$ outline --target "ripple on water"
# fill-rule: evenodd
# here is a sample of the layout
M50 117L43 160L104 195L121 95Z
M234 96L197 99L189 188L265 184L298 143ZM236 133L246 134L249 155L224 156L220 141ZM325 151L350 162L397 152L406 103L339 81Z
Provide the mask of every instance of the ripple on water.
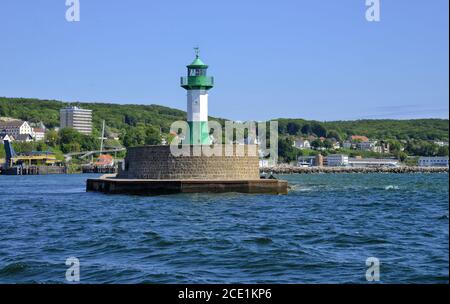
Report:
M63 283L66 269L65 260L71 256L80 258L82 283L240 283L364 283L367 256L379 257L382 263L382 281L388 283L411 283L448 282L448 174L315 174L285 176L292 188L287 196L223 194L176 195L155 197L113 196L84 192L86 175L8 177L0 175L0 183L12 192L0 192L0 283Z

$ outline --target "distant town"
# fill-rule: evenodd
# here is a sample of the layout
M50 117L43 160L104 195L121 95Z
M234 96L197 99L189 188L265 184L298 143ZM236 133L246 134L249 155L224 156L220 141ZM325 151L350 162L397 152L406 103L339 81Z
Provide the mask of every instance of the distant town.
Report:
M4 173L6 168L46 167L42 172L53 172L48 167L61 168L59 173L76 172L110 172L124 156L127 147L148 144L167 144L170 140L168 125L171 119L164 111L169 113L175 118L182 117L183 112L157 106L149 106L158 110L164 118L156 125L147 119L144 124L139 122L140 117L125 113L120 113L123 117L120 123L104 110L92 110L91 104L87 104L90 109L84 107L80 104L74 105L66 104L57 110L59 124L55 123L55 116L47 126L42 118L40 122L35 116L29 121L14 117L2 115L8 114L7 106L0 104L0 144L0 163ZM263 158L260 159L260 168L268 168L281 165L304 168L323 167L334 167L359 168L379 167L392 168L404 166L433 167L448 167L448 139L411 139L374 138L361 134L347 134L351 131L342 132L343 126L324 126L316 122L280 119L279 124L279 164L274 164ZM119 105L111 105L103 104L104 107L113 108ZM24 111L27 105L18 103ZM129 106L121 105L124 109ZM39 101L32 102L39 105ZM137 107L131 104L130 108Z

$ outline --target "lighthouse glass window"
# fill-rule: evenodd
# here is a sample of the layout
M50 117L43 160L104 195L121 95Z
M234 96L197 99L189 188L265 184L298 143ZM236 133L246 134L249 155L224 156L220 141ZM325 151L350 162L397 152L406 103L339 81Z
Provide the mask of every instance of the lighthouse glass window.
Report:
M205 76L206 74L206 69L189 69L188 73L190 77L191 76Z

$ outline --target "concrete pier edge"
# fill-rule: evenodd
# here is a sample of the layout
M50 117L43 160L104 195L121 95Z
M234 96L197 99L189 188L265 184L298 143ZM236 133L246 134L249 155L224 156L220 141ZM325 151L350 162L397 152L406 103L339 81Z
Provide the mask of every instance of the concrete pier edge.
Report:
M115 178L115 175L108 174L95 179L88 179L86 185L86 192L99 192L109 194L157 195L183 193L224 193L228 192L266 194L288 194L288 185L287 181L272 179L238 180L189 180L185 179L175 180L149 179L123 179Z

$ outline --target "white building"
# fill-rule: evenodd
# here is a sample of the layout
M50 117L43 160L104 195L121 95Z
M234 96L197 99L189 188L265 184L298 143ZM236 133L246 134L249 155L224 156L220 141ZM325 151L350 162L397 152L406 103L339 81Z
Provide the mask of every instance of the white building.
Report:
M3 141L7 141L11 142L13 141L13 137L12 139L8 134L4 134L0 133L0 143L3 143Z
M300 167L310 167L315 166L315 162L316 156L299 156L297 160L297 166Z
M349 165L353 167L398 167L400 162L396 159L386 159L366 158L350 158L349 161Z
M88 135L92 134L92 110L83 109L76 107L69 107L60 110L60 127L63 128L69 127L74 129L83 134Z
M310 144L309 140L303 139L295 139L294 142L293 146L299 149L309 149L311 148L311 144Z
M45 139L45 129L39 128L33 128L33 137L35 141L41 141Z
M339 142L337 141L336 141L332 143L332 148L335 150L337 150L341 148L341 146Z
M351 149L353 146L352 142L348 141L345 141L343 144L343 148L347 149Z
M359 150L368 151L373 151L375 148L377 142L375 141L368 141L364 142L361 142L357 143L357 146Z
M449 143L448 142L440 141L435 141L434 144L438 145L440 147L449 146Z
M338 166L348 166L349 164L349 159L348 155L338 154L332 154L334 155L329 155L325 157L325 161L328 167L329 166L333 167Z
M9 121L0 121L0 132L7 134L12 137L17 138L21 135L27 134L31 135L32 133L32 129L30 125L25 121L17 120L13 120Z
M445 167L449 166L449 157L420 157L418 161L418 165L422 167Z

